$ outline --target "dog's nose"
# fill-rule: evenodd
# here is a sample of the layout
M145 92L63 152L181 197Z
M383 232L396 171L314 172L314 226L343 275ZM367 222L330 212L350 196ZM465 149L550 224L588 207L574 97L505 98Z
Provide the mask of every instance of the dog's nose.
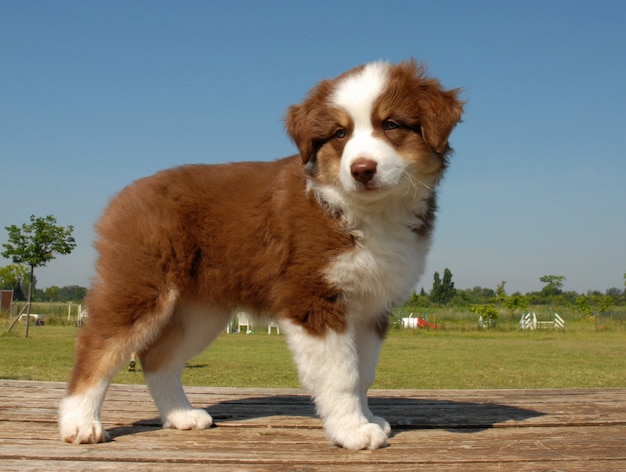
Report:
M357 158L351 165L351 173L354 179L364 185L370 182L376 173L377 165L376 161L370 159L364 158Z

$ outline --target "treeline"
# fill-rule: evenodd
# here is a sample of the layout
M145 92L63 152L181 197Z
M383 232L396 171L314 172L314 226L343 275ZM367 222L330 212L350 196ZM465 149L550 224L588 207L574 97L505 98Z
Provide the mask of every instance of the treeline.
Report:
M572 291L564 291L565 276L556 275L544 275L539 280L545 285L540 291L524 293L516 292L509 295L506 291L506 281L502 281L496 288L476 286L470 289L456 289L451 271L445 268L442 278L438 272L434 272L432 288L428 291L423 288L419 292L414 292L406 303L405 308L415 307L415 308L436 306L471 307L479 305L494 305L512 312L523 311L530 306L547 305L571 307L582 313L605 312L612 306L626 306L626 289L610 288L603 293L599 291L588 291L585 295ZM36 277L33 301L44 302L82 302L88 290L84 287L75 285L61 287L53 286L43 289L36 288ZM13 290L13 300L18 301L26 301L29 275L26 271L15 265L0 267L0 288Z
M27 267L22 264L10 264L0 268L0 290L13 290L13 301L26 301L30 279L30 273ZM33 276L33 297L32 301L39 302L81 302L86 295L87 289L77 285L73 285L61 287L53 286L43 289L37 288L37 278Z
M585 295L574 291L565 291L556 296L547 296L541 292L531 292L524 294L517 292L510 295L503 294L497 295L494 289L476 286L471 289L456 289L454 296L447 301L439 301L431 296L431 293L423 290L419 293L415 292L407 302L407 304L421 306L444 306L461 307L485 304L499 304L511 306L517 306L521 308L533 305L554 305L558 306L569 305L580 305L585 303L593 305L598 305L605 300L616 306L626 305L625 293L617 289L609 289L603 293L599 291L588 291Z
M544 285L543 290L523 294L519 292L508 294L506 290L506 281L502 281L495 289L476 286L471 289L459 289L455 288L450 270L446 268L442 278L437 271L434 275L432 289L427 292L423 287L419 293L415 292L406 303L405 308L418 308L439 306L462 307L472 307L480 305L493 305L512 313L525 310L530 306L544 305L559 306L567 306L581 313L589 314L594 312L607 313L611 307L626 305L626 289L610 288L603 293L599 291L589 291L585 294L572 291L564 291L565 276L549 275L543 276L539 279Z
M82 302L85 297L87 292L87 288L76 285L60 287L52 286L42 290L35 288L33 292L33 302ZM2 286L0 289L5 290L13 290L13 301L27 301L27 288L22 287L22 284L15 284L17 285Z
M522 294L518 292L508 295L503 289L503 284L494 289L478 286L468 289L458 289L444 285L440 288L426 292L423 288L419 293L414 292L406 303L406 306L421 307L447 306L454 307L470 307L476 305L497 305L511 312L519 310L523 311L530 306L544 305L567 306L574 308L581 312L592 312L595 308L605 312L607 307L626 305L626 292L615 288L608 289L603 293L599 291L589 291L585 294L581 294L574 291L563 291L557 294L541 291ZM53 286L44 289L35 289L33 301L42 302L82 302L86 295L87 288L75 285L59 287ZM25 291L20 285L0 288L14 290L13 301L26 301Z
M64 302L82 302L87 292L87 288L76 285L69 286L60 287L52 286L42 290L36 289L35 292L35 301Z

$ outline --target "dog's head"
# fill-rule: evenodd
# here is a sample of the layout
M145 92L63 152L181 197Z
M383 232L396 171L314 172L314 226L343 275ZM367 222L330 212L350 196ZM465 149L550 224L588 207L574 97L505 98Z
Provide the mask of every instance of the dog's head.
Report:
M408 187L419 185L430 188L436 184L446 167L446 156L449 152L448 137L462 115L463 102L458 98L459 90L444 90L438 81L425 76L424 67L411 61L394 65L384 62L376 62L355 68L332 80L323 81L311 90L303 103L289 107L285 120L287 131L296 144L307 172L316 184L332 187L341 194L374 199L396 189L406 193Z

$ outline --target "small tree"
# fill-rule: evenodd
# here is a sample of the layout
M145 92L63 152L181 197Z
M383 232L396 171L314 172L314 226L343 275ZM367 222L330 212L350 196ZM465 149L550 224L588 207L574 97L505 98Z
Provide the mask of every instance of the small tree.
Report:
M540 281L546 285L542 288L542 293L549 298L558 295L562 293L562 289L565 281L566 280L565 276L555 275L545 275L540 277Z
M28 271L27 267L23 265L17 264L10 264L0 268L0 288L7 289L11 289L15 290L25 279L27 275Z
M430 299L439 305L446 304L455 296L456 290L452 281L452 272L447 268L444 270L443 281L438 272L434 273L433 287L430 293Z
M438 305L442 304L441 303L442 289L442 284L439 272L435 271L433 278L433 285L429 295L430 300Z
M501 281L501 283L497 285L495 292L495 297L497 302L501 304L506 303L507 297L508 299L507 294L505 289L506 281Z
M611 308L614 304L614 300L611 296L604 295L594 297L596 302L597 302L600 313L605 315L609 313Z
M470 311L475 314L479 315L479 323L480 327L488 328L495 327L497 322L498 316L498 310L492 305L475 305L470 307Z
M1 245L6 249L1 253L3 257L12 259L14 264L24 264L30 268L30 280L27 301L27 318L25 332L25 336L28 337L33 289L34 273L35 267L42 267L55 258L56 254L69 254L75 248L76 244L72 235L74 226L61 227L56 225L56 218L51 215L44 217L30 216L30 224L23 223L21 228L14 225L6 227L9 237L9 242Z
M512 317L514 315L515 311L519 309L522 312L526 310L530 302L528 296L522 295L520 293L516 293L512 295L505 298L504 302L505 306L510 312Z
M575 310L584 315L589 316L591 313L591 307L590 307L588 298L584 295L578 295L575 300L574 306Z
M448 304L452 298L456 295L456 290L454 282L452 280L452 275L451 271L447 268L445 268L442 283L443 297L443 303Z

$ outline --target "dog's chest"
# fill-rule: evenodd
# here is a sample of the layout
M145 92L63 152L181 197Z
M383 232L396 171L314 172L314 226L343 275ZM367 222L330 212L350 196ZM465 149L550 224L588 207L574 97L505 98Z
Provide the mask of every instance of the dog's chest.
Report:
M363 223L358 230L353 231L356 243L355 247L337 257L328 267L325 272L326 280L339 287L345 294L348 301L356 310L377 315L382 311L388 311L394 306L403 303L414 289L424 269L425 259L430 243L430 237L420 237L406 225L384 225Z

